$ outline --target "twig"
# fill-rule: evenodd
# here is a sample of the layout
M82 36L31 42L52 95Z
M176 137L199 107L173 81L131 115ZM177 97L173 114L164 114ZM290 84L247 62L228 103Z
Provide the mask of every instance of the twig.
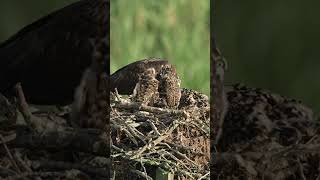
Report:
M17 161L20 165L21 166L29 173L33 173L32 169L27 165L21 157L21 154L20 153L16 151L14 155ZM39 177L35 177L35 180L41 180L41 178Z
M120 102L121 100L121 99L118 93L118 91L116 87L115 89L115 95Z
M117 116L119 118L123 121L121 121L121 124L127 128L128 129L122 129L135 144L138 145L137 139L136 141L134 138L134 137L138 137L142 142L144 142L145 145L146 143L146 142L143 137L142 133L137 130L137 129L133 127L128 125L124 119L112 108L111 108L112 110Z
M0 166L0 176L2 177L6 177L14 175L17 175L17 172L14 171L8 168L7 168Z
M26 171L31 173L32 171L30 167L22 160L21 155L19 152L15 152L15 154L14 155L18 163L19 161L20 165L21 166L26 170Z
M65 128L62 130L51 131L47 131L40 133L34 131L30 131L29 129L21 127L21 129L17 129L17 135L14 141L10 142L10 146L17 147L27 148L32 149L41 149L62 150L66 150L91 153L91 154L103 156L108 156L110 152L109 139L106 140L104 136L100 136L103 134L103 131L98 129L81 129Z
M1 140L4 147L13 166L16 170L17 171L20 173L21 173L21 171L17 165L16 162L13 157L11 153L6 144L2 135L0 135Z
M152 142L147 144L141 148L137 151L133 153L135 155L131 157L133 158L131 159L135 159L139 157L140 157L141 154L145 151L153 146L155 146L162 141L168 137L173 131L175 129L179 126L179 123L175 121L170 129L162 135L156 139Z
M207 177L208 176L210 176L210 172L207 173L196 180L201 180Z
M145 167L144 164L143 164L141 159L142 159L141 157L140 162L141 167L142 166L144 174L147 176L148 175ZM146 179L148 179L147 177Z
M166 154L176 161L176 162L180 163L183 167L189 171L191 171L191 169L179 159L169 152L165 151L164 154Z
M52 177L61 177L65 176L65 173L59 172L35 172L29 173L29 172L27 173L22 173L17 175L6 177L6 179L11 180L18 180L29 177L47 177L45 178Z
M86 173L99 176L109 178L110 172L110 162L107 163L109 163L109 167L101 168L96 168L91 166L79 164L74 164L65 162L53 161L33 161L32 163L35 167L42 168L47 168L60 170L64 170L77 169Z
M148 122L152 128L154 132L157 136L160 136L161 135L157 128L152 121L148 120Z
M176 150L173 151L178 154L178 155L182 157L188 161L194 166L197 168L199 168L198 164L197 164L188 157L187 158L186 154L184 154Z
M22 83L17 83L15 87L16 93L18 97L19 104L19 108L27 124L31 127L33 127L31 121L32 114L31 113L29 110L29 107L26 101L21 84Z
M303 180L307 180L306 176L305 178L303 167L299 159L297 160L298 162L299 168L299 172L301 177Z
M2 135L2 142L1 140L0 144L7 143L8 143L15 140L16 138L16 133L12 132L12 133L4 137Z
M179 110L167 109L155 107L147 106L142 104L131 102L132 103L123 102L121 103L115 103L113 107L115 108L130 109L136 110L145 111L157 114L161 114L165 113L170 114L174 114L179 115L188 116L186 112L187 111Z

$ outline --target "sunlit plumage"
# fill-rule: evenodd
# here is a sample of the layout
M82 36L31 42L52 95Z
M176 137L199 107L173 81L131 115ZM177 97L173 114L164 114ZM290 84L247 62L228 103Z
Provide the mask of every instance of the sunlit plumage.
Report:
M135 101L139 102L145 105L149 105L152 106L157 100L159 96L158 91L159 81L155 78L156 76L156 72L154 68L148 68L141 76L140 74L139 80L134 90L134 97Z
M176 108L180 105L179 104L181 96L181 91L180 86L181 82L179 78L176 73L176 71L173 67L164 65L161 70L160 75L159 73L158 78L160 81L160 86L159 91L160 97L164 99L167 106L172 108Z

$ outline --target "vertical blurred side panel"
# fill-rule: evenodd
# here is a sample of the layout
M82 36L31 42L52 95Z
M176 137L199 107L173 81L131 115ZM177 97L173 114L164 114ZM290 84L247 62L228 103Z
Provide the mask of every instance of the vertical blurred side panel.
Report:
M106 66L107 72L106 71L107 88L105 91L107 94L107 114L106 121L107 123L106 128L107 140L109 140L108 145L109 145L108 149L109 149L107 157L109 160L109 167L107 167L107 172L109 169L109 177L106 179L111 179L111 171L112 167L110 161L111 145L110 138L111 140L110 119L110 110L111 112L110 105L110 62L110 15L110 0L106 0L107 2L107 8L105 11L105 12L107 19L107 23L105 24L106 28L104 31L106 34L107 35L105 39L107 47L105 47L107 52L105 55L106 57L104 58L106 62Z
M210 170L213 171L214 167L217 163L217 158L215 156L217 149L216 145L218 145L219 140L222 133L222 127L228 104L226 99L224 83L225 73L227 65L226 62L217 46L217 41L215 28L216 30L215 24L216 26L215 19L216 21L215 15L216 11L215 10L215 1L211 2L210 23L210 30L211 34L210 38L211 60L210 65L211 63L211 87L210 85L211 91L211 99L210 103L211 107L210 118L210 124L211 156Z

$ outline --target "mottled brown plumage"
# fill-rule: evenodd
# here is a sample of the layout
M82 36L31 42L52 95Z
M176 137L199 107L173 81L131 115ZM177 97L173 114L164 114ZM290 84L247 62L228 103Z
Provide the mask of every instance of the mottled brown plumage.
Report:
M153 106L153 105L157 100L159 97L158 89L159 83L159 81L155 78L156 76L156 72L154 68L148 68L141 76L140 74L139 80L134 90L134 100L143 104L144 105L148 105Z
M138 83L139 79L139 75L140 75L146 71L146 69L150 68L154 68L157 75L159 73L163 65L166 65L172 68L173 74L176 74L175 68L166 60L153 58L148 58L150 59L146 59L134 62L120 69L110 76L110 88L112 92L116 87L120 95L121 94L125 94L129 95L132 94L136 84Z
M17 82L21 82L28 102L36 104L68 104L72 102L75 88L79 85L84 70L91 64L93 49L90 39L95 37L98 31L107 32L109 20L109 0L82 0L54 12L24 28L12 37L0 45L0 92L10 95L11 89ZM109 51L109 47L105 50Z
M181 82L174 69L170 66L164 65L161 69L160 73L158 74L158 78L160 82L159 88L159 92L160 98L164 99L167 106L173 108L177 108L179 105L180 100L181 96L181 92L180 85Z

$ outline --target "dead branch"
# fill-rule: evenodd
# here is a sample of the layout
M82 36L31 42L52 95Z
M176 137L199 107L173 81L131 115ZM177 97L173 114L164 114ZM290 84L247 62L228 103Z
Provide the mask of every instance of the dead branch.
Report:
M62 131L63 130L53 131L46 131L42 133L39 133L32 131L25 127L17 128L16 134L16 138L8 144L12 147L16 147L32 149L43 149L59 151L65 150L72 151L76 150L80 152L84 152L96 155L104 156L108 156L110 153L109 142L108 138L103 137L103 131L96 129L78 129L66 128Z

